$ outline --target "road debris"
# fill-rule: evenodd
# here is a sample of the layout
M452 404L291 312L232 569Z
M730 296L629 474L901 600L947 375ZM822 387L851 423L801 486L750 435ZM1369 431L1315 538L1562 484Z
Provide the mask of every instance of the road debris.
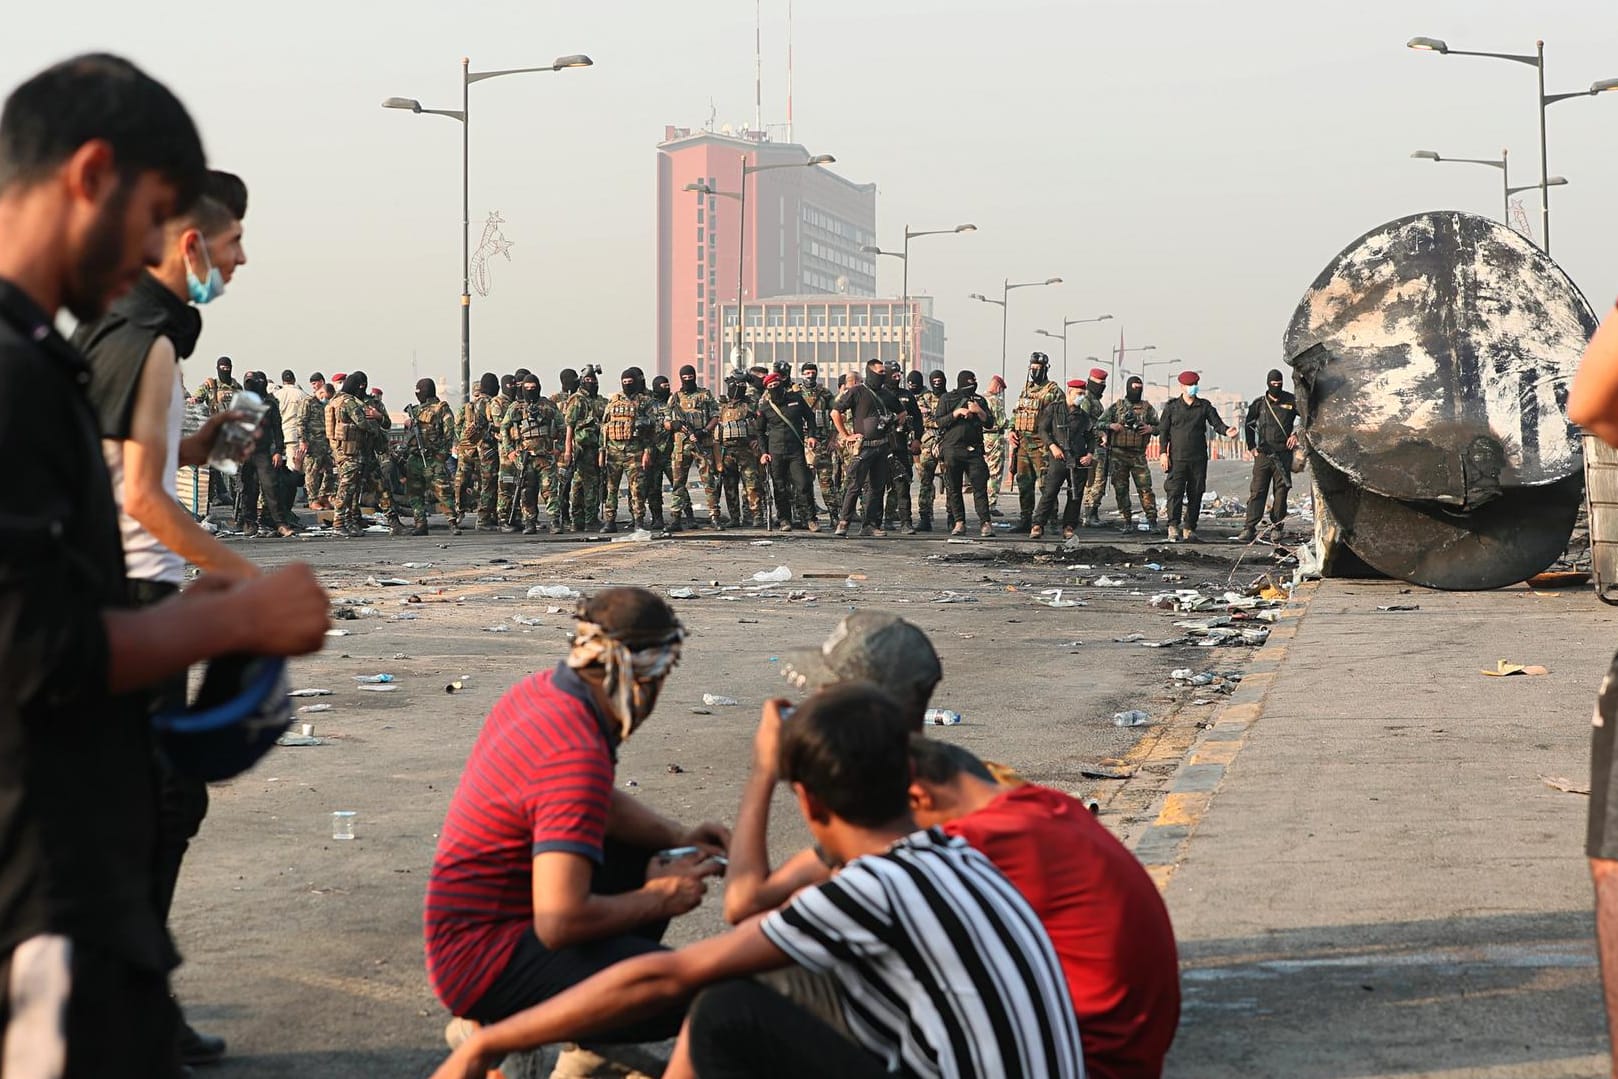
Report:
M1504 659L1499 659L1495 669L1484 669L1479 672L1485 676L1502 677L1519 675L1534 676L1544 676L1550 673L1547 667L1536 665L1525 665L1513 663Z
M1081 601L1067 600L1062 598L1062 588L1042 590L1041 596L1049 596L1049 600L1041 599L1035 601L1041 605L1053 608L1073 608L1087 606L1087 602Z
M1540 774L1538 777L1544 784L1553 789L1567 793L1588 796L1591 792L1590 786L1586 783L1580 783L1563 777L1551 776Z
M692 599L697 598L697 593L693 588L686 586L670 588L667 592L668 598L681 599Z
M388 673L378 673L380 674L365 676L352 676L357 683L364 683L383 684L393 682L395 679L393 675Z
M1411 604L1393 604L1389 605L1383 605L1376 608L1378 612L1415 612L1421 609L1419 605Z
M1106 759L1092 763L1080 765L1080 774L1088 778L1119 780L1126 780L1137 774L1137 767L1115 759Z
M703 703L709 707L730 706L738 705L739 701L735 698L727 696L708 693L705 693L702 698Z
M790 580L793 575L789 567L781 565L772 570L755 572L751 579L756 582L767 583L781 583Z
M935 725L939 726L958 725L962 722L962 715L958 712L952 710L934 707L928 709L924 715L924 725Z
M530 588L527 593L527 598L572 599L576 599L580 596L579 592L564 585L537 585Z
M333 695L333 691L329 689L319 688L306 688L288 691L287 697L309 697L328 696Z
M1133 727L1147 725L1150 721L1150 714L1140 709L1133 709L1113 714L1113 725L1120 727Z
M978 597L967 594L959 593L951 590L947 590L933 598L930 602L943 604L960 603L978 603Z

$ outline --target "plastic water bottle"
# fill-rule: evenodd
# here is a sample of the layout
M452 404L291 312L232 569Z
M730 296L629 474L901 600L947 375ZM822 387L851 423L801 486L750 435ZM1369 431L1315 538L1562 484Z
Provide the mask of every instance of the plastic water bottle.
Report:
M930 708L924 713L924 725L959 725L962 721L962 715L955 711L941 708Z
M229 405L229 410L245 414L243 420L222 424L210 449L208 465L225 475L235 475L250 456L257 441L260 424L268 410L268 404L254 392L243 390L234 394Z
M1140 709L1134 709L1114 714L1113 719L1114 724L1119 727L1133 727L1145 725L1150 721L1150 714Z

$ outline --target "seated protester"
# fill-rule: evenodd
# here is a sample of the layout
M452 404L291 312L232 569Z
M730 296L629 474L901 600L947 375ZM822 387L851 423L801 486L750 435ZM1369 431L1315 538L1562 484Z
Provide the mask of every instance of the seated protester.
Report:
M555 669L531 675L508 690L491 711L475 743L446 816L426 892L425 933L427 974L438 999L456 1016L491 1023L553 996L623 959L658 950L669 919L698 907L706 887L704 879L721 870L706 854L675 860L653 859L658 850L695 844L708 852L723 851L730 835L717 823L686 830L615 788L614 772L618 747L651 714L663 682L678 661L685 631L666 601L641 588L613 588L580 602L571 653ZM603 1042L637 1042L667 1039L677 1033L684 1015L683 1003L673 1000L662 1011L641 1013L634 1023L603 1027Z
M1176 948L1170 919L1158 890L1140 863L1077 799L1032 783L1009 789L997 783L981 761L964 748L916 736L911 740L911 808L917 823L966 840L1010 879L1040 918L1060 960L1076 1010L1088 1074L1099 1079L1155 1079L1162 1074L1164 1059L1176 1032L1180 1003Z
M782 730L778 766L824 859L838 876L795 896L784 909L678 951L641 955L610 968L554 999L473 1034L436 1073L436 1079L477 1075L505 1054L567 1039L588 1038L667 1010L700 989L666 1076L871 1079L896 1074L954 1079L1078 1079L1084 1075L1079 1030L1058 959L1036 915L1013 885L970 844L936 830L916 831L908 807L908 746L912 726L896 701L870 684L849 682L806 699ZM848 1038L750 976L794 964L836 980L842 992Z

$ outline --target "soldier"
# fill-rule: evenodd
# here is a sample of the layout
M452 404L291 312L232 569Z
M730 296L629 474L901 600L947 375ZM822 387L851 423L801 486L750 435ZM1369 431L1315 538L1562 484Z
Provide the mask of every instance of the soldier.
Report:
M512 504L512 498L517 486L516 466L502 453L498 453L498 482L496 516L499 526L509 525L517 516ZM496 423L501 422L512 404L522 396L521 384L529 373L526 368L519 368L514 372L501 378L502 393L491 405L490 416Z
M884 537L882 514L884 498L889 486L886 474L891 440L895 437L899 404L894 394L886 388L887 373L880 359L867 360L864 383L852 381L833 405L832 419L845 446L847 469L845 474L844 497L834 532L835 536L846 537L858 500L865 498L864 534L879 538Z
M694 463L707 494L711 527L721 529L718 475L714 469L713 436L718 424L719 404L708 390L697 385L694 365L684 365L679 369L680 389L672 400L671 417L675 425L673 468L673 519L670 530L679 531L683 526L682 518L691 519L693 515L688 485L690 469Z
M557 501L560 513L552 515L552 528L559 532L571 523L571 493L573 470L572 465L560 465L558 471L557 488L560 496ZM560 416L566 417L573 396L578 391L580 376L574 368L563 368L559 374L559 389L551 394L549 399L555 405ZM497 423L503 413L503 409L494 415Z
M1245 524L1237 538L1238 542L1251 542L1256 538L1258 525L1264 514L1266 498L1273 485L1273 500L1270 507L1271 539L1279 539L1287 512L1287 503L1292 480L1292 452L1299 445L1294 429L1297 417L1295 396L1283 389L1283 377L1279 368L1268 371L1266 392L1250 405L1244 425L1245 441L1254 461Z
M964 370L958 373L956 390L941 397L935 409L935 417L940 429L939 453L945 468L946 501L952 521L951 535L961 535L965 529L963 481L970 483L982 537L992 537L994 533L991 522L992 510L988 490L989 475L984 453L984 435L994 423L991 402L976 394L977 384L974 372Z
M777 524L780 531L791 532L795 519L813 533L820 530L813 499L813 481L804 454L817 448L819 432L812 411L800 394L787 388L787 377L774 372L765 378L765 393L756 414L760 443L764 451L760 460L769 470L774 495Z
M672 481L673 434L674 426L671 388L668 376L660 375L653 378L651 395L654 423L648 434L651 456L644 478L643 495L649 527L661 531L668 528L664 515L663 494L665 481Z
M500 521L502 532L515 533L520 531L513 518L520 509L523 521L521 532L529 536L539 533L538 502L543 496L553 531L559 534L568 530L560 516L564 494L560 491L556 448L566 439L566 426L555 404L543 396L538 377L528 373L521 384L518 398L508 408L498 424L501 454L517 481L510 516Z
M335 391L320 372L316 372L309 377L310 395L304 400L301 430L301 446L304 457L304 484L309 507L316 510L329 510L333 508L332 497L335 491L332 450L325 431L324 411Z
M497 512L499 458L498 430L503 414L494 411L500 392L499 379L493 372L482 375L469 401L463 404L456 428L458 440L455 449L457 468L454 488L453 531L458 533L463 515L473 511L475 527L482 532L498 527Z
M278 498L275 471L284 458L285 450L283 433L276 401L269 395L267 378L261 373L249 372L244 379L243 387L264 399L268 408L262 420L258 439L250 456L241 468L238 525L244 536L252 537L258 534L262 506L263 523L266 529L274 527L281 537L291 537L296 531L287 524Z
M760 483L757 433L754 406L748 399L748 383L746 374L738 371L725 376L726 397L720 404L715 443L715 456L724 492L730 508L730 524L736 528L751 520L763 520L762 501L756 492ZM721 528L717 498L710 513L715 529ZM739 494L745 494L748 516L742 517Z
M603 533L616 533L620 480L627 480L629 509L633 528L641 527L645 513L645 487L652 460L651 446L657 421L652 399L647 389L643 370L637 366L624 369L621 375L621 390L607 401L601 428L603 437L602 459L605 480Z
M1079 518L1087 468L1093 465L1093 436L1091 415L1083 406L1080 392L1071 407L1065 400L1041 410L1036 431L1046 449L1046 471L1042 479L1040 495L1029 535L1037 540L1054 517L1057 500L1064 483L1069 487L1069 495L1062 517L1064 539L1073 536Z
M756 365L748 369L746 399L752 405L757 406L763 397L764 389L764 379L770 372L770 368L760 365ZM759 467L753 471L753 488L751 493L756 496L757 504L769 509L765 499L765 468ZM765 526L765 520L761 517L755 521L752 508L754 499L750 498L747 503L741 523L744 527ZM786 366L778 361L777 367Z
M406 408L408 440L406 445L405 472L414 520L413 536L428 536L428 518L432 505L425 499L430 489L436 503L441 503L449 519L452 536L462 532L454 490L447 474L451 450L456 444L456 430L451 407L437 398L435 380L422 377L414 387L418 405Z
M1196 531L1206 479L1208 458L1207 429L1211 427L1231 438L1239 434L1236 428L1226 426L1213 405L1199 397L1200 375L1186 370L1177 377L1183 393L1167 402L1160 418L1160 444L1163 467L1166 474L1167 528L1170 542L1201 543Z
M940 475L940 458L939 451L940 435L938 407L947 390L947 378L942 370L934 370L928 374L928 391L916 398L922 417L919 489L917 493L917 532L929 532L933 531L933 508L936 494L935 484ZM950 526L954 523L952 504L946 500L946 513Z
M1074 402L1075 406L1086 413L1090 419L1088 452L1092 459L1087 475L1082 478L1084 482L1082 503L1084 527L1100 527L1099 506L1105 490L1108 469L1106 462L1110 454L1102 448L1107 432L1101 418L1106 409L1103 400L1106 389L1107 371L1100 368L1091 368L1087 382L1082 384L1082 392ZM1079 498L1079 492L1072 492L1070 497Z
M1129 488L1133 478L1142 512L1152 533L1158 530L1157 505L1145 454L1147 444L1156 433L1159 418L1154 407L1143 399L1144 384L1140 376L1132 376L1126 381L1126 398L1114 402L1102 415L1101 424L1106 430L1110 476L1125 534L1134 531Z
M1027 532L1031 531L1037 483L1046 470L1046 454L1044 442L1037 432L1042 411L1054 405L1065 408L1062 390L1048 379L1049 358L1042 352L1035 351L1030 356L1028 380L1013 412L1012 430L1008 437L1008 447L1013 457L1020 512L1016 531Z
M916 390L922 383L920 372L912 371L909 378L901 375L901 367L896 359L887 362L887 384L899 404L897 418L899 422L890 451L889 487L886 499L886 516L888 529L902 527L906 534L916 534L911 497L915 457L919 454L923 420L917 401Z
M995 504L1003 487L1006 464L1006 443L1007 419L1004 394L1006 384L999 374L992 375L986 397L995 425L992 431L986 427L984 433L984 454L989 473L988 489L992 516L1002 516Z
M597 373L588 365L580 377L579 390L572 396L565 418L567 433L562 465L572 469L570 522L575 529L597 528L600 523L597 490L601 465L601 434L607 399L600 397Z
M230 397L243 389L242 385L232 377L233 362L229 356L220 356L216 364L216 376L204 379L191 399L204 405L209 416L228 409Z
M340 533L353 538L364 534L359 525L360 499L365 478L366 453L369 441L381 431L362 403L367 387L367 377L361 370L346 375L341 390L327 403L324 416L325 429L334 457L337 480L335 525Z
M817 365L811 361L801 365L801 380L792 387L802 398L811 411L819 436L819 441L812 454L812 460L806 457L806 462L817 477L820 489L819 497L830 513L835 513L841 502L839 455L835 430L830 421L830 408L835 398L830 389L819 383Z
M400 488L398 467L388 433L392 426L392 421L382 401L382 390L373 388L363 402L366 415L376 423L376 431L368 441L366 455L366 489L373 497L378 510L383 513L393 535L403 535L406 529L399 513L398 494Z

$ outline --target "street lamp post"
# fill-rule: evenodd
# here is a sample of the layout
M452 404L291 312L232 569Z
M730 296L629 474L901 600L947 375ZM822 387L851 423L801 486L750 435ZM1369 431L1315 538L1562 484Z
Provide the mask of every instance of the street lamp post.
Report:
M1536 41L1536 53L1532 55L1451 49L1443 39L1427 37L1414 37L1407 42L1407 48L1444 55L1474 56L1500 59L1536 67L1538 84L1537 99L1539 119L1541 179L1538 186L1541 196L1542 224L1542 248L1548 255L1550 251L1550 239L1548 189L1553 185L1548 170L1546 110L1550 104L1574 98L1592 96L1618 89L1618 78L1603 79L1592 83L1587 90L1547 95L1545 91L1544 40Z
M1116 347L1112 350L1112 359L1113 377L1115 381L1120 372L1127 373L1124 367L1126 353L1135 352L1155 351L1157 346L1149 344L1144 346Z
M1007 329L1009 292L1013 289L1061 284L1063 280L1061 277L1051 277L1041 281L1013 283L1008 279L1004 279L1002 299L996 300L979 293L970 294L969 298L1001 306L1002 311L1002 358L1001 379L1005 382L1007 373Z
M1508 159L1509 151L1503 148L1501 159L1467 159L1444 157L1435 152L1427 150L1419 150L1412 153L1410 158L1447 163L1467 163L1492 167L1500 169L1502 174L1503 206L1503 221L1509 225L1510 221L1510 196L1525 191L1537 189L1540 185L1512 186L1509 181ZM1560 176L1554 176L1545 181L1547 186L1561 186L1566 184L1567 180Z
M1160 360L1149 360L1143 359L1141 373L1143 383L1150 384L1146 374L1152 366L1163 366L1172 367L1182 362L1178 357ZM1173 397L1172 384L1166 381L1167 397Z
M546 66L473 72L469 69L470 60L464 56L461 61L463 94L461 109L455 110L424 108L416 98L390 97L381 102L384 108L406 110L414 113L447 116L462 123L462 219L463 237L460 359L461 401L470 400L470 305L469 144L469 87L473 83L511 74L558 71L592 66L593 62L589 56L580 53L558 57L551 65Z
M896 257L902 260L902 302L904 314L904 336L901 343L901 364L906 368L910 367L912 338L914 333L908 289L908 274L909 266L908 253L910 240L917 237L934 235L957 234L977 231L975 224L965 223L949 229L923 230L912 230L908 224L904 228L902 252L887 251L875 246L862 246L862 252L882 256Z
M1063 319L1061 335L1042 329L1036 329L1036 334L1053 338L1060 338L1063 343L1063 359L1062 378L1065 384L1068 377L1068 364L1067 360L1068 344L1068 331L1072 325L1105 321L1114 318L1110 313L1091 318L1073 319Z
M744 304L743 297L743 283L745 250L747 177L755 173L775 169L799 167L812 167L835 162L835 157L828 154L815 155L802 162L782 162L754 165L749 163L745 151L741 156L741 178L739 198L738 272L736 342L734 365L738 370L746 366L743 357ZM707 192L707 185L687 185L691 189Z

